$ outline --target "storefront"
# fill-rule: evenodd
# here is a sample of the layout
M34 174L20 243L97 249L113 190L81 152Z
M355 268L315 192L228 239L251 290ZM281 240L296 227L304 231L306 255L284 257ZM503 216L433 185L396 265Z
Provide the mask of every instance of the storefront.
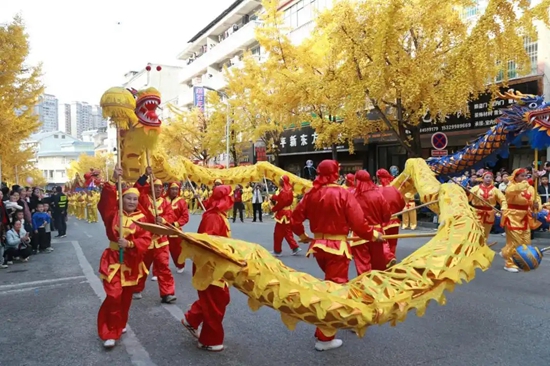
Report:
M303 176L303 169L307 160L313 160L315 167L323 160L328 159L332 159L332 148L317 149L315 145L317 134L312 127L304 123L300 129L293 129L285 130L282 134L279 149L279 166L283 169L299 176ZM341 172L344 174L349 172L352 173L363 168L366 163L366 147L362 142L356 142L354 155L349 153L349 147L347 143L337 146L337 158L341 166Z
M427 118L420 125L422 153L423 158L438 156L442 153L450 155L462 149L469 143L485 133L493 126L497 124L497 119L502 113L501 109L507 109L514 101L510 99L498 99L493 101L491 106L491 95L484 95L468 104L470 115L467 119L464 115L453 115L448 117L446 123L437 123ZM533 153L526 139L520 147L511 147L509 159L501 159L498 163L498 168L502 167L508 169L530 165L533 160ZM509 89L513 89L522 93L540 95L542 94L542 78L538 76L511 81L509 87L501 89L502 94ZM442 131L447 137L447 148L437 151L432 145L432 135ZM545 157L546 153L540 154Z

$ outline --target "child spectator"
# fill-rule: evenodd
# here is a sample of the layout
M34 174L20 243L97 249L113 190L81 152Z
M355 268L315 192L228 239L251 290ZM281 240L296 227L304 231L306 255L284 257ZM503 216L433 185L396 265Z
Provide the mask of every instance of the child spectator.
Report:
M23 210L23 206L19 205L18 202L19 196L18 192L14 191L12 191L9 196L9 201L4 201L4 205L9 223L10 227L15 219L15 215L18 210Z
M51 246L51 235L53 218L52 213L50 206L48 202L44 202L44 212L47 213L50 218L50 223L45 224L45 236L46 252L50 252L54 250Z
M13 259L16 257L20 257L22 261L27 262L30 255L31 248L30 247L30 238L29 233L25 230L21 221L16 219L13 223L13 228L7 232L5 253L4 254L5 264L9 265L13 264ZM21 215L24 215L23 211L19 211Z
M41 250L44 251L50 246L47 239L46 226L51 223L51 219L48 213L44 212L44 205L42 202L38 202L36 207L36 211L32 217L32 224L35 236L34 234L32 243L33 251L37 253ZM46 252L50 252L49 248ZM50 239L51 241L51 234Z

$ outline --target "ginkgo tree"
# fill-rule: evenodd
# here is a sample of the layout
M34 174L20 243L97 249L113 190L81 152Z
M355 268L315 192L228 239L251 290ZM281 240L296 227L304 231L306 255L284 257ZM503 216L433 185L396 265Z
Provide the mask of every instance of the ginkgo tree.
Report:
M325 56L334 58L336 69L333 80L327 80L325 75L320 75L311 81L312 87L342 88L348 96L342 99L341 113L347 118L362 113L368 104L378 114L385 127L392 130L413 157L420 152L419 122L426 112L444 122L446 116L462 111L467 114L467 102L488 91L495 93L500 87L494 82L500 74L504 76L502 82L506 85L511 65L520 73L531 72L531 63L524 46L525 39L537 39L535 22L540 21L550 27L549 16L550 0L541 0L534 6L523 0L489 0L487 7L473 22L464 17L464 10L478 3L471 0L434 1L430 0L376 0L360 1L342 0L334 3L333 9L320 15L311 42L328 40Z
M14 171L15 166L9 159L9 154L19 155L21 143L40 127L38 117L33 113L33 109L43 91L43 86L41 80L41 67L28 65L25 63L29 54L30 47L23 20L17 15L10 23L0 28L0 145L3 149L0 153L0 161L3 181L5 176L9 177L9 172Z
M252 141L261 141L265 144L267 153L273 155L277 165L280 150L281 136L285 128L289 127L298 120L291 106L296 105L296 100L292 100L293 96L285 93L283 76L277 73L277 66L269 60L261 64L257 58L250 54L246 54L243 59L243 67L226 70L228 81L226 89L233 120L238 121L240 130L245 133L246 137Z
M195 108L189 111L179 109L174 106L170 106L174 116L166 122L160 137L159 145L169 156L178 155L199 161L206 166L209 160L224 152L224 144L220 136L220 132L215 130L215 126L211 126L211 121L201 109Z

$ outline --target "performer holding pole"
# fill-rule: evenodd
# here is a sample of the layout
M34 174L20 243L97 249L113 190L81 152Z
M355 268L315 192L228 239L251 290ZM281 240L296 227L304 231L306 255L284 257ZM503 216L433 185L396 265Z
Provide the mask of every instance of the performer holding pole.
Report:
M181 321L182 325L198 340L197 346L205 351L218 352L223 351L224 347L223 343L224 339L223 319L225 314L226 308L230 301L230 295L228 286L226 282L221 279L214 282L202 291L198 291L198 300L194 302L190 309ZM231 232L229 222L226 213L233 205L233 199L230 194L232 189L228 186L220 185L214 187L207 210L203 214L198 230L199 233L225 237L231 237ZM193 276L197 267L193 264ZM202 323L202 329L198 330Z
M392 216L389 222L383 227L385 234L391 235L395 235L399 233L399 229L401 225L400 219L395 215L403 210L405 206L405 202L401 193L394 187L390 185L394 178L386 169L379 169L376 173L376 175L382 188L381 189L382 194L389 205ZM395 258L397 243L398 239L389 239L388 241L391 252Z
M274 230L274 246L273 255L277 257L281 255L282 251L282 242L285 238L292 251L292 255L298 254L301 250L295 239L291 228L290 221L292 213L291 206L294 199L289 177L285 175L283 175L280 180L280 192L272 196L271 199L275 204L272 208L272 212L276 213L274 218L276 223Z
M172 182L169 187L169 194L167 199L170 203L175 216L174 227L181 229L189 222L189 214L188 207L184 199L180 194L180 184L176 182ZM176 235L169 237L169 249L173 262L177 268L177 273L183 273L185 266L185 261L181 264L177 263L182 249L181 245L182 239Z
M536 194L534 188L527 182L527 171L523 168L514 170L510 178L509 184L505 192L507 207L503 212L501 220L501 225L505 228L506 236L506 246L501 250L501 255L505 261L504 271L515 273L519 272L519 269L512 259L512 257L517 247L523 245L530 245L531 241L531 228L537 227L532 212L538 212L540 205L536 198Z
M176 301L174 279L171 271L169 267L169 242L167 237L153 234L149 249L144 257L144 262L148 270L153 263L153 274L158 280L159 291L162 303L170 304ZM147 184L148 177L152 177L152 168L148 166L146 169L146 173L139 178L135 185L140 191L140 204L155 218L152 222L159 224L173 224L175 220L174 212L169 202L161 196L163 185L159 179L154 180L152 184ZM146 277L143 277L140 281L133 298L138 299L142 298L141 293L145 286Z
M369 241L381 242L382 235L366 222L361 207L351 192L337 183L339 176L339 163L333 160L324 160L318 165L317 176L310 191L306 193L292 214L291 223L293 232L300 237L300 242L306 243L310 242L309 250L307 255L313 254L318 264L325 274L325 280L331 281L342 284L347 282L351 255L348 239L348 234L351 230L360 237ZM321 329L317 329L315 333L316 339L315 350L322 351L338 348L344 343L339 339L335 339L334 333L326 335ZM310 228L315 236L311 239L305 234L304 220L309 220Z
M494 208L498 203L503 211L507 210L507 202L503 193L493 185L493 175L490 171L483 172L483 180L482 184L476 185L470 190L469 199L476 212L476 213L481 224L484 227L486 240L488 240L490 233L495 221L495 213ZM481 197L483 201L477 198L477 197Z
M369 173L365 170L361 170L356 173L355 177L357 182L354 194L362 209L366 222L383 234L383 225L391 220L390 207L379 189L372 180ZM387 241L379 242L372 242L364 240L355 240L350 243L354 262L358 276L373 269L383 271L395 263L395 257L391 252Z
M106 295L98 313L97 324L99 337L103 340L105 348L111 348L115 346L116 342L126 330L126 326L134 289L140 279L147 275L147 270L142 260L151 240L151 234L135 224L135 222L148 222L149 220L138 204L139 192L136 188L131 188L121 192L120 179L123 171L118 165L113 172L112 184L105 182L98 205L98 209L104 223L107 237L110 241L109 247L104 250L100 262L99 272ZM119 208L117 211L117 189L114 185L118 185L119 197Z

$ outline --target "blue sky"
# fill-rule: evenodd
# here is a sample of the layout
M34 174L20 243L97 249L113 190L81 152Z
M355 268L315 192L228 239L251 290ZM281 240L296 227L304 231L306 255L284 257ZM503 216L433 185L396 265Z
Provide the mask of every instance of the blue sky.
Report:
M103 92L111 86L121 85L125 72L143 69L148 62L175 65L181 65L175 56L184 49L188 40L234 1L232 0L131 0L97 0L93 1L77 0L14 0L2 2L0 18L0 24L8 22L18 13L22 15L30 35L31 53L28 61L32 64L43 62L44 80L47 93L56 95L62 102L81 101L97 104Z

